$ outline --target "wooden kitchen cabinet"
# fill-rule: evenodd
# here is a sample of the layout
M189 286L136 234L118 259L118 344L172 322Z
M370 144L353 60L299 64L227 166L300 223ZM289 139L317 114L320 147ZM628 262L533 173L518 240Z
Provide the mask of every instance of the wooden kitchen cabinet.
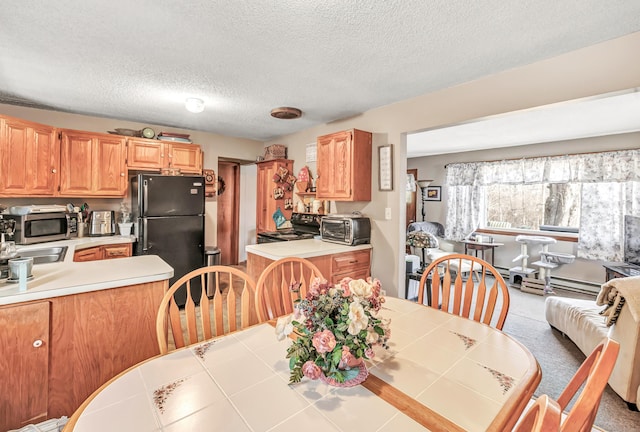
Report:
M0 116L0 196L54 196L57 192L59 177L58 173L60 153L59 142L56 137L56 129L53 127L9 117Z
M341 279L348 276L354 279L365 279L371 275L370 269L371 265L371 254L372 248L349 251L335 254L329 254L306 258L306 259L315 264L322 274L329 282L334 284L339 283ZM275 260L273 260L250 252L247 255L247 273L257 280L264 269Z
M371 249L366 249L332 255L331 258L331 265L330 282L334 284L339 282L345 277L350 277L354 279L365 279L370 275Z
M132 243L126 243L124 244L119 244L103 245L75 250L73 262L82 262L117 258L128 257L132 256Z
M353 129L317 137L317 165L316 198L340 201L371 201L372 133Z
M278 172L280 168L285 168L291 175L293 168L293 161L285 159L275 159L267 161L257 162L257 204L256 227L257 233L277 230L276 225L273 219L273 215L279 207L287 221L291 218L293 208L285 209L285 200L291 200L291 208L292 206L292 191L287 191L283 189L283 196L277 199L274 195L274 190L279 187L283 187L283 184L274 182L273 178Z
M161 171L162 169L179 168L181 173L202 174L202 151L200 146L196 144L180 143L162 141L158 140L139 138L129 138L127 141L127 167L131 170L142 170L146 171L153 170Z
M125 162L126 138L122 136L70 130L62 130L60 135L61 145L60 170L60 196L105 197L120 197L125 195L127 186L126 166Z
M32 303L0 307L0 369L0 395L5 395L0 400L0 430L18 429L28 424L41 422L48 417L48 398L50 335L50 301L41 301Z

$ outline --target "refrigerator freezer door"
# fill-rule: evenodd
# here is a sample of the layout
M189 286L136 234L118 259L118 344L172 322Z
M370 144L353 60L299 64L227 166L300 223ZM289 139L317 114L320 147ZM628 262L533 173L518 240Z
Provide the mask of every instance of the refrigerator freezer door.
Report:
M189 272L204 265L204 216L183 216L179 217L160 217L140 218L140 236L138 244L138 254L157 255L169 264L174 270L174 276L169 280L170 285ZM186 289L176 291L175 299L180 306L184 305L186 298ZM195 302L199 303L201 288L192 284L192 296Z
M140 216L144 217L161 216L171 216L200 215L204 214L204 177L198 176L173 176L147 175L141 174L138 179L139 185L139 200L141 205Z

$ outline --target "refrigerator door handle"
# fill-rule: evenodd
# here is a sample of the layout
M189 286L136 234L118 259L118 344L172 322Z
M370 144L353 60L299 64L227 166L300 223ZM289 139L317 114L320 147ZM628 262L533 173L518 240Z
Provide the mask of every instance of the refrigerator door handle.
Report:
M148 182L145 178L142 183L142 201L140 207L141 216L146 216L146 211L147 211L146 207L148 202Z
M142 218L143 232L142 236L143 240L143 245L142 249L143 253L146 253L150 248L148 242L148 225L147 227L148 222L146 218Z

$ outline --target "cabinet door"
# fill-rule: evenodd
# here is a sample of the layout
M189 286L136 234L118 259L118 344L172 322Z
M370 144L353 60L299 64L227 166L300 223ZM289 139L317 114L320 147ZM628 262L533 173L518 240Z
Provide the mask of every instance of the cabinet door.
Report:
M127 165L128 169L150 170L161 170L167 163L168 158L165 155L165 144L157 140L127 139Z
M82 262L99 260L103 259L103 252L101 247L98 246L76 250L74 253L74 257L73 262Z
M91 135L84 133L73 131L64 131L61 136L60 185L60 195L65 196L81 195L84 196L91 196L93 192L94 165L92 160L94 156L93 149L93 140Z
M189 144L172 143L168 144L170 148L169 157L169 168L179 168L182 173L187 173L202 174L202 152L199 145Z
M318 137L317 142L317 169L318 177L316 183L317 190L315 195L319 199L332 199L338 201L371 201L372 133L354 129Z
M106 245L102 246L103 252L103 259L110 259L117 258L128 257L132 256L132 244L115 244L113 245Z
M93 167L95 172L93 195L104 196L124 196L126 191L127 181L125 159L126 152L125 139L113 136L94 137L95 158Z
M25 305L0 308L0 351L0 430L18 429L27 424L40 422L47 418L49 366L49 324L50 302L38 302Z
M55 129L52 127L10 118L0 118L0 195L14 196L53 196L57 192L59 156L59 144L55 137Z
M318 174L316 182L316 197L322 199L348 200L351 196L352 180L351 163L352 157L352 134L347 130L346 132L341 132L318 138L317 145L317 168Z
M61 135L61 151L60 196L123 196L126 191L127 179L125 173L126 168L125 161L125 137L87 133L80 131L74 131L64 130Z

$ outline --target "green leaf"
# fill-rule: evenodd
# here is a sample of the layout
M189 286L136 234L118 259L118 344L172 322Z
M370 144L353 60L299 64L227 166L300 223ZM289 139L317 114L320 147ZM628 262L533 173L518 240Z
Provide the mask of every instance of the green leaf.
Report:
M328 316L326 318L325 316L324 322L327 327L330 327L334 325L334 323L332 319Z
M340 361L342 356L342 352L341 348L337 348L333 350L332 355L332 362L334 365L338 365Z
M377 334L382 336L384 335L384 331L381 327L377 326L374 326L374 329Z

